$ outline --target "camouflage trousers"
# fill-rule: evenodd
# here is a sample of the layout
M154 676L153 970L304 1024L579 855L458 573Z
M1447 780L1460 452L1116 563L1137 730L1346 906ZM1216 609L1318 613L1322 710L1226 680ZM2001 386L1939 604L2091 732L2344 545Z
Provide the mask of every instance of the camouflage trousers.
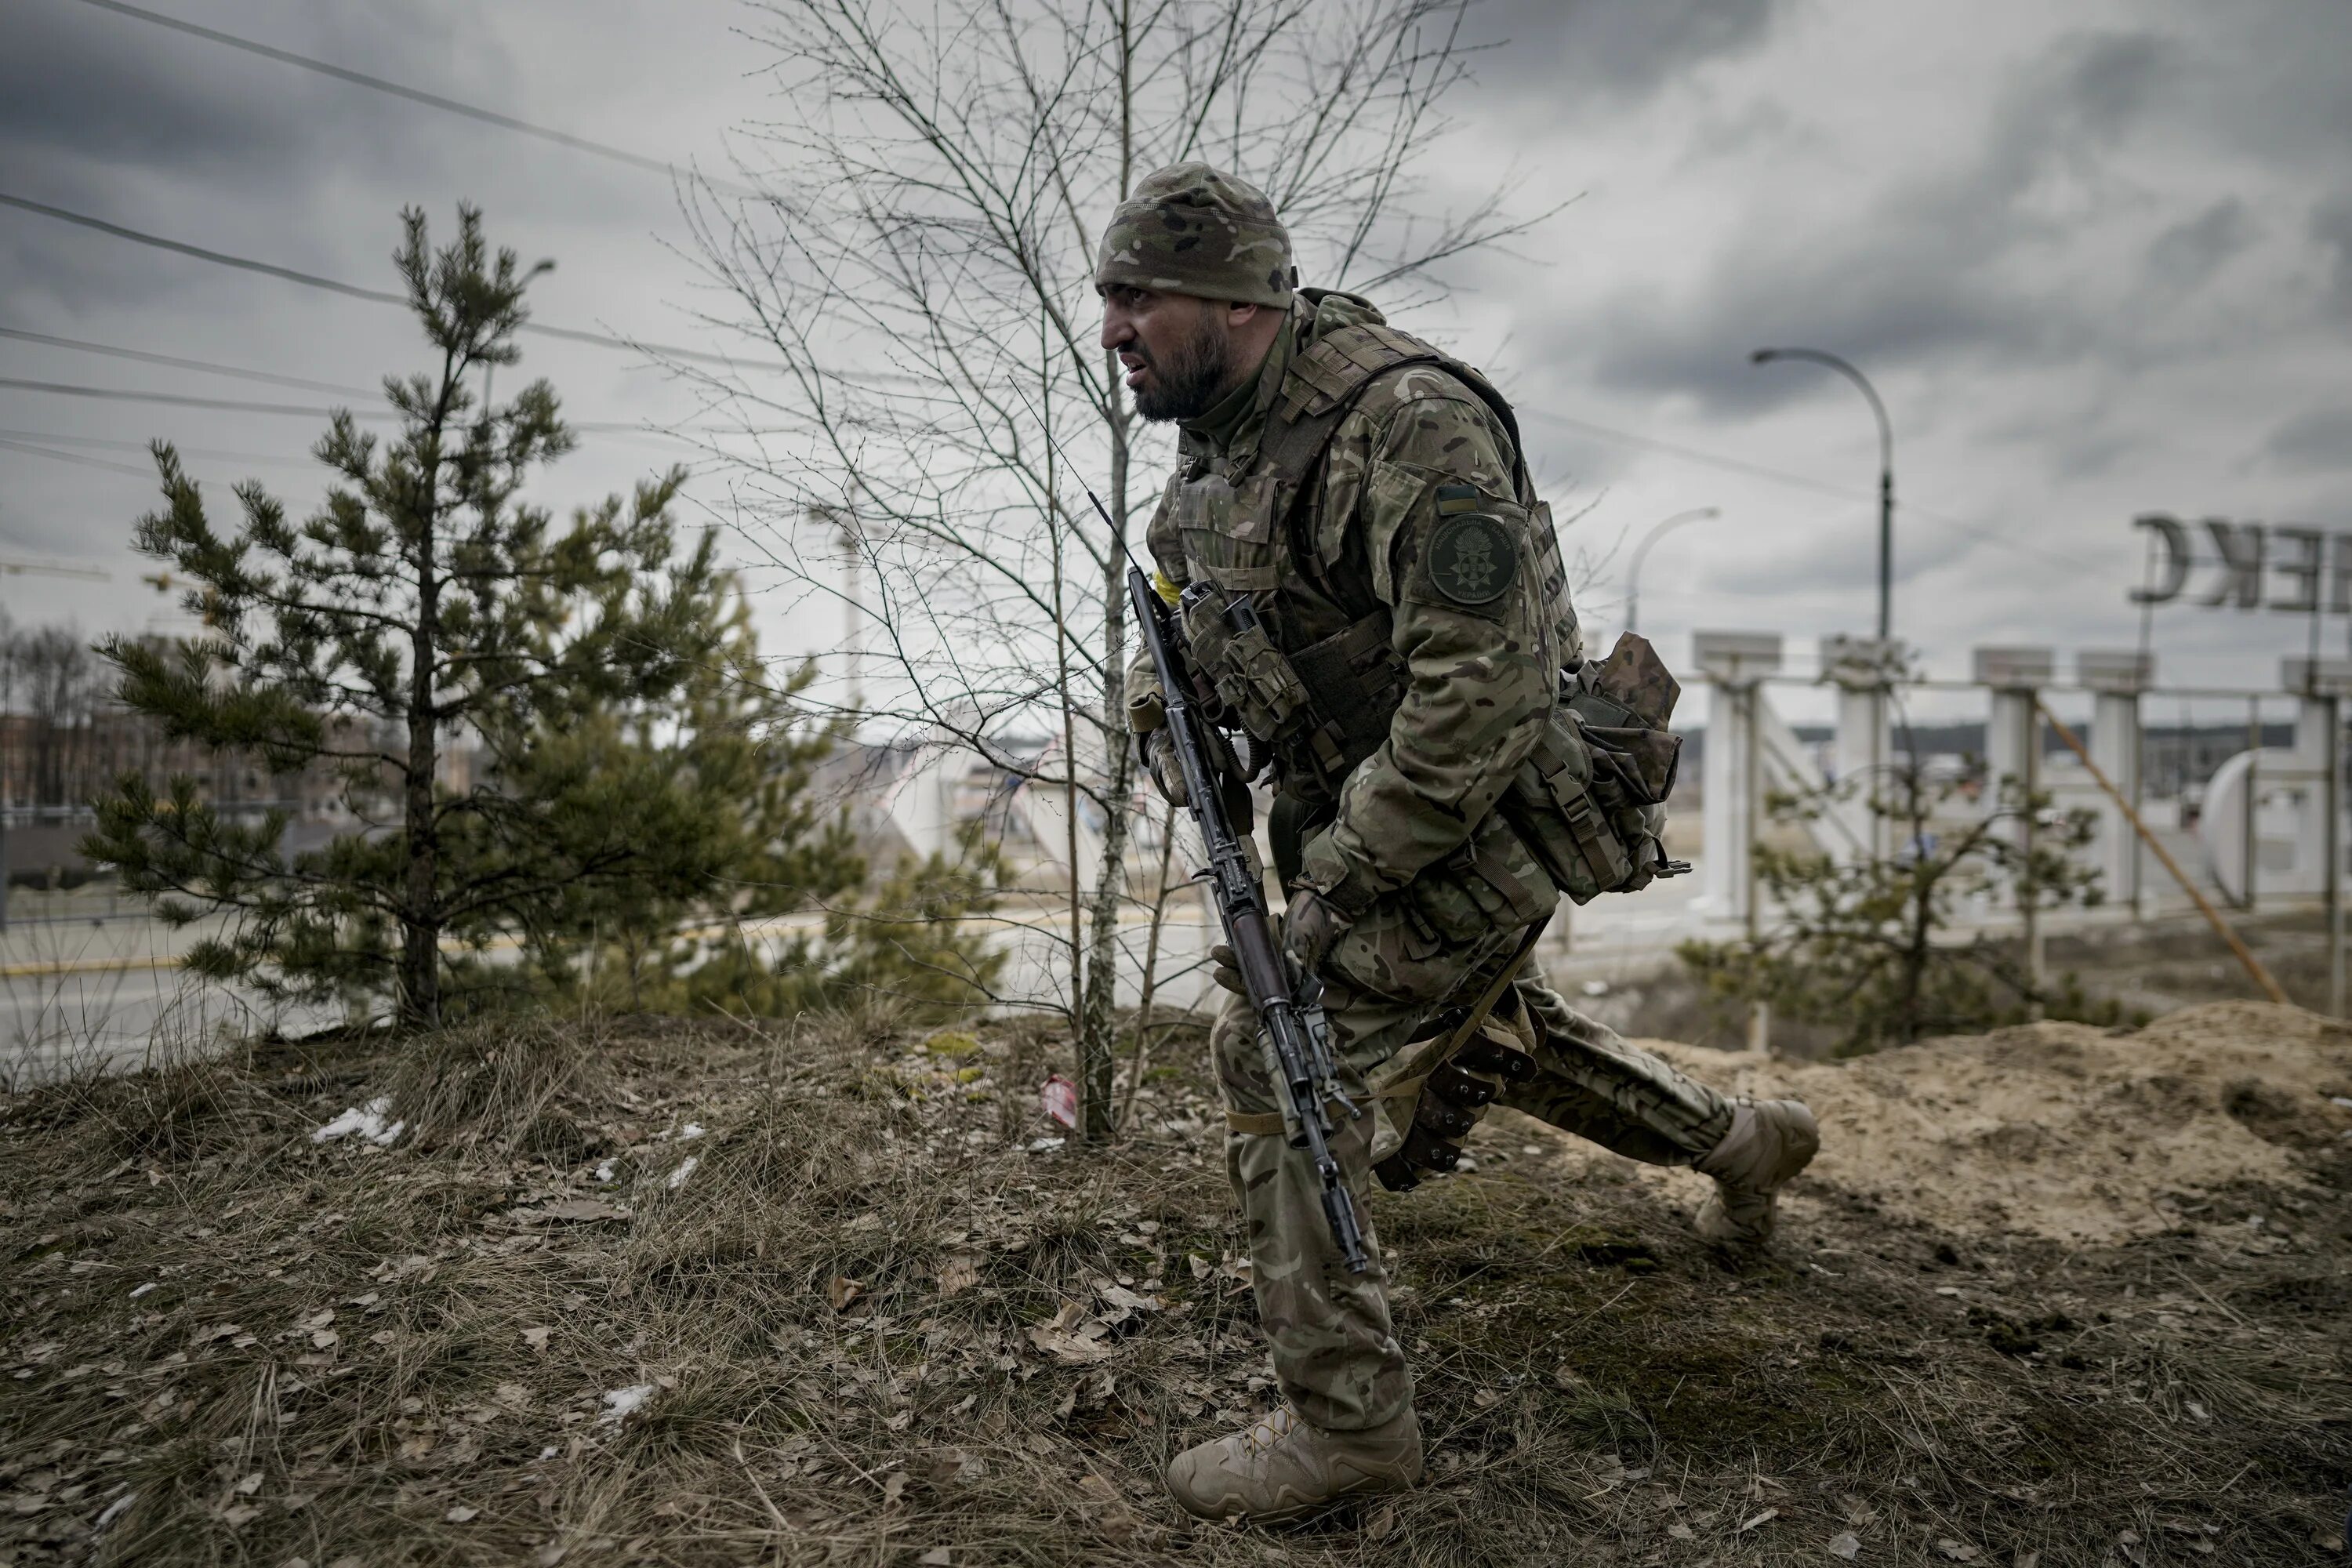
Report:
M1244 1215L1256 1305L1282 1392L1305 1420L1330 1430L1361 1429L1391 1420L1410 1404L1412 1384L1404 1355L1391 1329L1385 1261L1368 1204L1373 1121L1366 1096L1366 1079L1438 1011L1471 1005L1518 950L1526 928L1492 930L1468 943L1416 943L1410 927L1383 917L1382 900L1340 941L1325 966L1326 1002L1344 1089L1368 1113L1343 1127L1335 1147L1362 1215L1370 1268L1361 1275L1348 1274L1329 1237L1312 1167L1281 1135L1227 1131L1227 1173ZM1517 1000L1539 1026L1538 1074L1499 1101L1622 1154L1658 1165L1690 1165L1719 1142L1732 1121L1729 1101L1569 1006L1530 961L1517 983ZM1245 999L1232 996L1215 1022L1211 1043L1227 1110L1247 1118L1278 1110L1277 1093Z

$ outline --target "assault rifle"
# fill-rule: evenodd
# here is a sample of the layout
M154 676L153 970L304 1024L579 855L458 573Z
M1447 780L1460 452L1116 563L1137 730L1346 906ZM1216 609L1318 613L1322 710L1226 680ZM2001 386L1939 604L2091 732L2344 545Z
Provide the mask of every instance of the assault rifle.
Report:
M1362 1112L1339 1091L1316 976L1297 973L1273 935L1271 917L1255 860L1226 812L1205 717L1194 705L1202 691L1181 625L1139 567L1130 563L1127 579L1135 617L1163 689L1166 725L1183 778L1190 811L1206 847L1208 864L1194 878L1206 883L1257 1020L1260 1041L1283 1101L1283 1120L1289 1146L1306 1151L1320 1183L1322 1206L1348 1271L1360 1275L1369 1266L1352 1197L1330 1146L1335 1131L1330 1110L1336 1103L1351 1120ZM1223 612L1241 632L1255 616L1245 600L1234 600ZM1215 591L1196 583L1185 591L1187 601Z

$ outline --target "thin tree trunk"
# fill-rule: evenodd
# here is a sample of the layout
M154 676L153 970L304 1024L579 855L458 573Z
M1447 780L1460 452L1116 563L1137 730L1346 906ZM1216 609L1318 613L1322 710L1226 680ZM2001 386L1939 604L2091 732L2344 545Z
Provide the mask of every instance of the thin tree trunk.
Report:
M1171 892L1169 879L1173 856L1175 808L1171 802L1163 819L1162 846L1153 893L1153 901L1141 973L1136 1016L1137 1041L1129 1069L1129 1086L1123 1098L1118 1121L1121 1128L1129 1124L1133 1101L1148 1060L1149 1035L1157 986L1157 970L1167 910Z
M405 1023L430 1028L440 1022L438 945L443 921L437 894L437 821L433 796L438 751L433 674L436 643L439 582L435 548L437 521L436 497L427 490L417 539L417 612L411 636L411 679L406 718L407 745L404 780L404 827L406 858L402 904L403 950L400 969L401 1011ZM439 424L451 402L454 373L445 364L435 433L423 481L428 488L438 483Z

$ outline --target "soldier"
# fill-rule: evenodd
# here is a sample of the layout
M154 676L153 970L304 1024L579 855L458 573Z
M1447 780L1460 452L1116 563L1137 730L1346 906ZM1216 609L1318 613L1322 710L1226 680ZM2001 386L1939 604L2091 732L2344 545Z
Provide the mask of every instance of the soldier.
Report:
M1117 353L1140 415L1180 424L1180 465L1147 531L1165 593L1202 579L1256 611L1256 626L1187 621L1225 712L1272 758L1270 845L1286 900L1283 943L1296 963L1320 976L1343 1085L1360 1103L1386 1066L1437 1016L1494 991L1501 1023L1524 1047L1520 1078L1482 1075L1499 1100L1637 1160L1697 1168L1718 1184L1696 1221L1710 1241L1754 1247L1771 1234L1776 1189L1805 1165L1818 1143L1811 1115L1798 1102L1735 1103L1575 1012L1530 969L1501 984L1558 903L1553 883L1496 805L1554 713L1561 676L1584 658L1548 513L1535 497L1507 405L1474 369L1387 325L1367 300L1297 286L1287 235L1265 196L1241 180L1194 162L1152 173L1115 212L1098 254L1104 345ZM1339 1264L1307 1160L1283 1138L1276 1092L1245 1003L1231 998L1211 1037L1228 1117L1227 1171L1246 1218L1256 1303L1286 1405L1267 1419L1178 1455L1166 1478L1179 1503L1199 1517L1280 1521L1349 1495L1412 1486L1423 1468L1409 1370L1391 1329L1384 1265L1367 1218L1368 1271L1351 1276ZM1145 663L1130 673L1129 720L1163 792L1179 796L1157 684ZM1371 1117L1344 1123L1336 1148L1360 1200L1375 1152Z

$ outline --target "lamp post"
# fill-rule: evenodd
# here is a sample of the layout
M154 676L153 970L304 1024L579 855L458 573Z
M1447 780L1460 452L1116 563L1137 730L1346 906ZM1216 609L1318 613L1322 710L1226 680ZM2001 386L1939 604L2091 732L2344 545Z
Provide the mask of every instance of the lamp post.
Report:
M1891 426L1883 403L1867 378L1851 363L1837 355L1812 348L1759 348L1751 353L1751 363L1762 364L1780 359L1807 360L1829 367L1853 382L1866 398L1875 417L1880 434L1881 452L1877 637L1882 646L1891 641L1892 521L1894 503Z
M1629 564L1626 629L1628 633L1638 631L1638 583L1642 565L1650 549L1666 533L1677 527L1692 521L1715 518L1720 516L1719 510L1711 506L1684 511L1666 518L1653 527L1636 547Z

